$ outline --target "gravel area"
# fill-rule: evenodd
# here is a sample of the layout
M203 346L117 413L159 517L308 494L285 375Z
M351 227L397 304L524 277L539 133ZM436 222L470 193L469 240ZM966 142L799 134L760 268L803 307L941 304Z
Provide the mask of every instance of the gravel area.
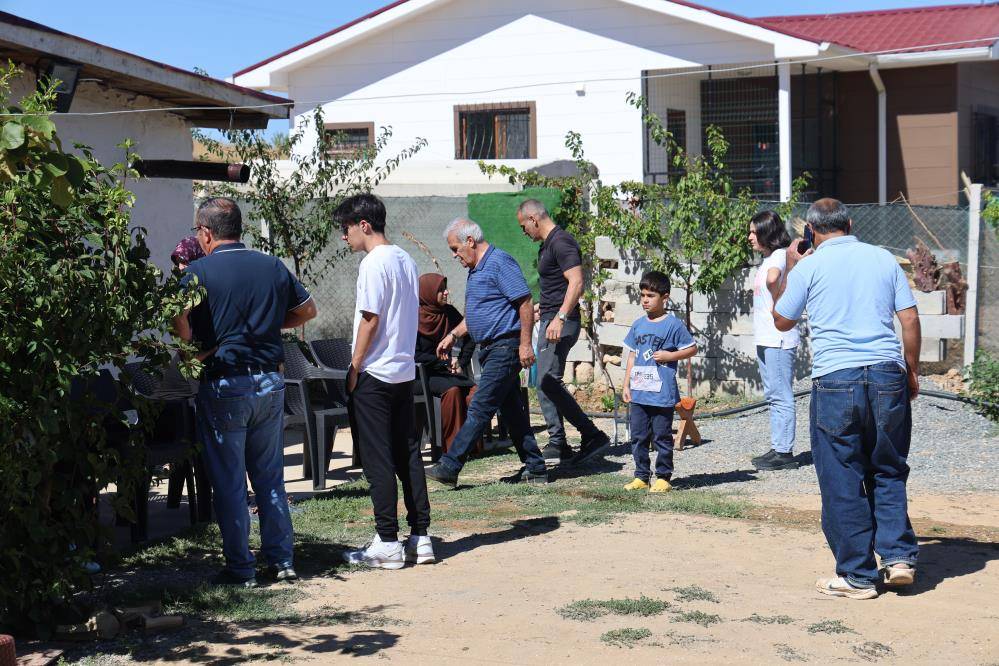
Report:
M797 439L794 452L802 464L798 469L773 472L757 472L749 462L752 457L765 452L769 445L769 415L766 409L755 410L730 417L702 420L697 423L705 443L675 453L674 485L680 488L702 487L727 492L774 495L819 492L811 458L808 425L809 396L797 399ZM909 459L911 473L908 486L912 491L926 493L999 492L999 428L967 405L955 401L921 396L913 404L913 439ZM631 476L634 468L629 446L625 442L613 449L601 466L620 470L622 474ZM611 420L601 420L597 423L610 434ZM936 386L924 381L924 389L941 390ZM619 426L619 435L624 442L626 427ZM795 389L810 388L806 382Z

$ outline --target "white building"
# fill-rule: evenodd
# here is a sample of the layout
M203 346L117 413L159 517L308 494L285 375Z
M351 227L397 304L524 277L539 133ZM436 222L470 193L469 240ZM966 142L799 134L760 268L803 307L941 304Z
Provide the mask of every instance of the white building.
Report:
M53 117L65 148L77 142L91 146L100 162L108 165L125 160L124 151L116 146L127 138L135 141L133 150L146 160L192 160L191 128L265 127L270 119L288 117L287 100L186 71L79 38L0 11L0 61L12 60L23 68L25 74L16 82L12 100L17 100L35 88L37 79L54 65L62 67L56 78L75 77L75 89L67 113L56 113ZM169 254L180 239L191 234L193 214L192 182L188 180L150 178L132 182L129 187L137 197L132 216L133 225L145 228L153 261L162 268L170 267ZM72 114L196 106L198 110L162 111L90 116ZM229 111L220 107L265 105L282 104L272 107Z
M737 181L762 196L787 196L793 176L805 170L813 174L813 189L851 201L883 200L902 191L914 202L949 203L938 197L959 190L959 171L995 158L996 146L978 146L972 136L972 108L998 93L994 41L999 25L997 5L922 8L832 15L751 19L676 0L401 0L234 74L232 81L252 89L281 91L298 101L291 114L297 127L317 105L323 105L329 129L345 131L353 144L368 145L381 125L394 128L389 154L425 137L430 145L391 176L390 184L436 184L424 193L438 193L450 183L482 183L475 162L481 157L525 169L569 157L563 141L570 129L581 133L588 159L597 165L605 182L665 178L669 168L660 150L649 144L638 111L625 102L627 92L642 94L693 154L700 150L704 125L720 125L733 146L728 161Z

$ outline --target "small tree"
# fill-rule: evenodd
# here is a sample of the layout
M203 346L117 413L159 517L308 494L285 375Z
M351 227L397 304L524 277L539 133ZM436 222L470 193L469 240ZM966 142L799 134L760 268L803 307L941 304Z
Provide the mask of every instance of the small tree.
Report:
M485 174L506 176L513 185L554 187L562 190L562 205L553 214L555 221L572 232L580 244L588 287L585 297L590 315L584 322L599 369L611 383L599 352L598 305L601 286L607 276L595 254L596 237L608 236L623 253L645 260L654 268L664 272L685 289L684 322L691 329L694 293L709 294L718 290L723 282L748 264L752 252L746 239L748 222L759 206L746 189L736 190L724 162L729 147L719 128L710 125L705 131L706 155L692 156L685 152L655 114L649 111L644 99L630 94L627 101L641 111L652 140L664 148L678 176L665 185L626 182L618 186L606 186L598 179L595 168L585 160L580 134L573 132L567 133L566 144L577 164L577 174L567 178L547 178L534 173L479 163ZM776 207L786 218L806 184L805 177L795 180L791 200ZM692 364L687 362L687 392L692 391Z
M250 166L250 179L247 187L224 184L203 184L202 193L206 195L222 195L244 200L248 204L247 217L264 223L264 230L251 225L248 231L256 247L292 262L295 274L307 284L345 255L346 249L323 255L334 233L332 212L343 199L354 194L369 191L388 176L402 161L411 157L428 144L422 137L394 156L379 164L378 159L392 135L391 128L383 127L373 146L362 148L348 154L338 148L344 134L325 131L322 108L318 107L300 129L271 142L261 131L235 130L223 131L224 142L194 130L195 139L204 145L210 158L229 159L234 157ZM290 154L291 172L283 173L278 155ZM312 148L307 151L296 150L313 134Z
M126 177L133 175L123 163L105 169L83 145L76 155L64 152L50 117L54 102L54 86L27 96L18 109L8 102L11 81L21 74L12 64L0 71L0 308L0 623L45 623L73 591L89 584L80 562L95 559L95 546L101 543L94 503L98 490L113 482L119 485L115 508L126 511L129 490L142 468L141 442L133 439L117 448L106 442L104 412L95 409L85 395L70 397L71 382L94 377L102 366L119 366L138 355L162 362L174 345L162 342L171 316L187 305L177 283L150 264L142 230L129 231L132 195L125 187Z

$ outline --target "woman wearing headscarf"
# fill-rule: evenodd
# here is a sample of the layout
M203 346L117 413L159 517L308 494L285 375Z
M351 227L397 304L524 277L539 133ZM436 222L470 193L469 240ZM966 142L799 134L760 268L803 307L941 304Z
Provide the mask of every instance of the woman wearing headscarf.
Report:
M445 453L466 419L468 401L474 389L474 382L459 372L459 368L467 367L475 345L467 340L456 359L450 363L437 358L436 351L440 341L464 319L461 313L448 302L447 278L439 274L423 274L419 280L419 323L415 354L415 361L423 366L427 374L431 394L441 398L442 446ZM481 450L481 444L475 448Z

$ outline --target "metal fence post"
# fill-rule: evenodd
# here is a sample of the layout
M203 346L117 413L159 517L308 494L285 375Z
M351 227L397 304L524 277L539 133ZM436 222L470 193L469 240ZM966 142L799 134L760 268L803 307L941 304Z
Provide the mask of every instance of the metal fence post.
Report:
M977 321L980 241L981 211L981 202L982 184L971 184L968 190L969 201L968 264L967 274L968 290L966 295L965 312L964 364L969 365L974 362L977 339Z

